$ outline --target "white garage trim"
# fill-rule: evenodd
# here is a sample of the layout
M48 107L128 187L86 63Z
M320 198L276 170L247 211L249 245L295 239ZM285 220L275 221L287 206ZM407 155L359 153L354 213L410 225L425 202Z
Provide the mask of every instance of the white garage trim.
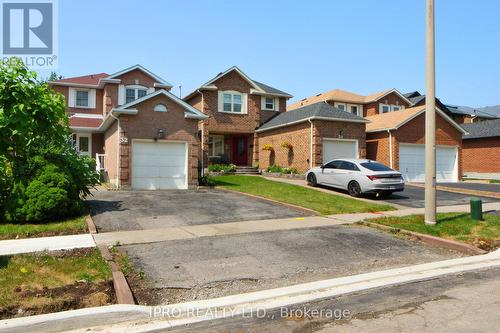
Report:
M189 143L185 141L167 140L157 140L157 141L149 139L133 139L132 142L131 154L130 169L131 182L132 188L136 188L134 185L134 156L135 144L140 143L165 144L180 144L184 145L185 156L184 163L184 182L183 186L179 187L174 187L180 189L187 189L189 182L188 183L189 175Z
M405 143L400 143L398 151L399 161L399 170L403 175L405 181L416 182L423 182L425 178L425 144ZM459 157L457 145L436 145L436 182L458 182L458 161ZM419 148L413 153L417 156L412 157L410 162L401 157L405 147L414 148ZM453 164L451 165L449 157L453 156ZM406 164L411 167L408 169Z
M359 158L359 140L355 139L348 139L330 138L323 138L322 141L323 148L322 151L322 157L323 163L328 162L325 158L325 148L324 150L325 143L342 142L349 142L354 143L355 150L353 159L354 158ZM330 158L327 160L331 160ZM340 158L342 157L337 157Z

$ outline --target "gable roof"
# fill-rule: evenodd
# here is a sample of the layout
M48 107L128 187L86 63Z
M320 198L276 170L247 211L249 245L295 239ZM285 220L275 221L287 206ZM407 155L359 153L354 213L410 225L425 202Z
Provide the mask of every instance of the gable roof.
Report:
M203 113L168 91L163 89L161 89L146 95L142 97L128 103L120 106L112 110L117 112L124 111L137 111L134 109L130 107L132 107L143 102L159 95L163 95L175 102L181 106L186 110L185 116L186 118L205 119L209 117Z
M134 70L139 70L143 72L149 76L155 79L158 83L163 84L165 88L169 88L174 87L170 83L166 81L152 72L148 70L144 67L138 64L135 65L127 68L115 73L108 76L107 79L114 79L124 74Z
M466 124L462 124L462 126L469 134L463 135L463 139L474 139L478 138L499 137L500 135L500 119L493 120L489 120L481 121L473 123Z
M368 117L366 118L371 122L367 124L366 132L378 132L390 130L396 130L405 124L409 122L421 114L425 112L425 106L417 106L415 107L407 108L403 110L384 113ZM438 108L436 108L437 113L444 119L450 123L451 125L464 134L467 132L464 129Z
M276 116L258 128L256 132L260 132L272 129L290 125L314 119L320 120L339 121L363 123L369 122L366 119L334 107L327 103L323 102L319 102L314 104L305 106L301 108L281 113Z
M52 81L50 82L57 83L72 83L76 84L93 85L98 85L100 79L110 76L106 73L96 73L98 74L93 74L81 76L66 78L64 78Z
M281 97L292 98L293 96L285 92L262 83L257 81L253 80L240 69L236 66L232 66L227 70L216 75L216 76L200 86L199 88L192 92L187 95L182 99L186 100L190 98L197 93L199 89L208 89L212 90L217 88L213 83L217 80L226 75L234 71L238 73L243 79L249 83L252 87L251 93L255 94L268 95L279 96Z
M301 100L286 107L288 110L292 110L308 105L323 101L334 101L358 104L364 104L376 101L391 93L396 93L400 98L404 100L411 105L411 102L402 94L396 89L390 89L375 93L365 96L357 94L347 91L339 89L335 89L329 91L312 96Z

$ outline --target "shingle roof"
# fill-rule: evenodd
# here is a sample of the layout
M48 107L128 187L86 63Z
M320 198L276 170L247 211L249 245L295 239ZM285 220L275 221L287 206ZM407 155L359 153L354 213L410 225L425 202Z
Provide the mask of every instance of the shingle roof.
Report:
M336 89L323 93L307 98L305 98L297 102L287 106L287 110L293 110L305 106L314 104L320 102L331 100L361 104L364 103L365 98L364 96L353 93L339 89Z
M267 93L271 94L288 95L290 95L289 94L285 92L267 85L257 81L253 80L252 80L254 83L258 85L261 89Z
M488 120L467 124L462 124L462 127L469 133L465 135L464 134L463 139L471 139L493 137L500 137L500 119L496 119L494 120Z
M320 118L350 122L367 122L366 119L334 107L327 103L323 102L319 102L314 104L305 106L297 109L281 113L262 125L257 131L278 127L285 126L290 124L308 120L309 119Z
M406 121L412 117L416 116L421 111L425 110L425 106L420 106L403 109L405 110L384 113L368 117L366 118L371 122L367 124L366 130L367 132L374 131L378 131L390 129L394 129L398 127Z
M100 79L109 76L109 74L105 73L100 73L96 74L93 74L82 76L66 78L61 79L53 81L53 82L58 83L70 83L81 84L96 85L98 84Z
M486 107L476 108L465 106L449 105L445 105L451 113L465 115L479 116L479 117L495 119L493 118L500 118L500 105Z

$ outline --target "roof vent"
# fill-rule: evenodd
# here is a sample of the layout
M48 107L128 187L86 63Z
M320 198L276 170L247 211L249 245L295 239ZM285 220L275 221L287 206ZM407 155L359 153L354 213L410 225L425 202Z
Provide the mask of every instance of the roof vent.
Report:
M323 94L321 93L320 93L315 96L321 96Z

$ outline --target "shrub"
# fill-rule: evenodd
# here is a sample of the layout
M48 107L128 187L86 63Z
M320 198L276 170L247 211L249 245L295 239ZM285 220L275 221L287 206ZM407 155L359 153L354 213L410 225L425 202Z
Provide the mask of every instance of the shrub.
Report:
M209 176L206 175L199 178L199 185L202 186L215 186L216 184L215 180Z
M287 141L285 141L281 143L281 147L287 149L292 149L293 147L291 143Z
M236 169L236 165L232 164L212 164L208 166L208 171L211 172L234 172Z
M272 145L270 144L264 144L262 148L263 151L273 151L274 149Z
M298 170L295 168L282 167L274 165L267 167L264 172L273 173L292 174L299 174Z
M297 169L298 168L283 168L282 171L283 174L297 174L299 173Z

